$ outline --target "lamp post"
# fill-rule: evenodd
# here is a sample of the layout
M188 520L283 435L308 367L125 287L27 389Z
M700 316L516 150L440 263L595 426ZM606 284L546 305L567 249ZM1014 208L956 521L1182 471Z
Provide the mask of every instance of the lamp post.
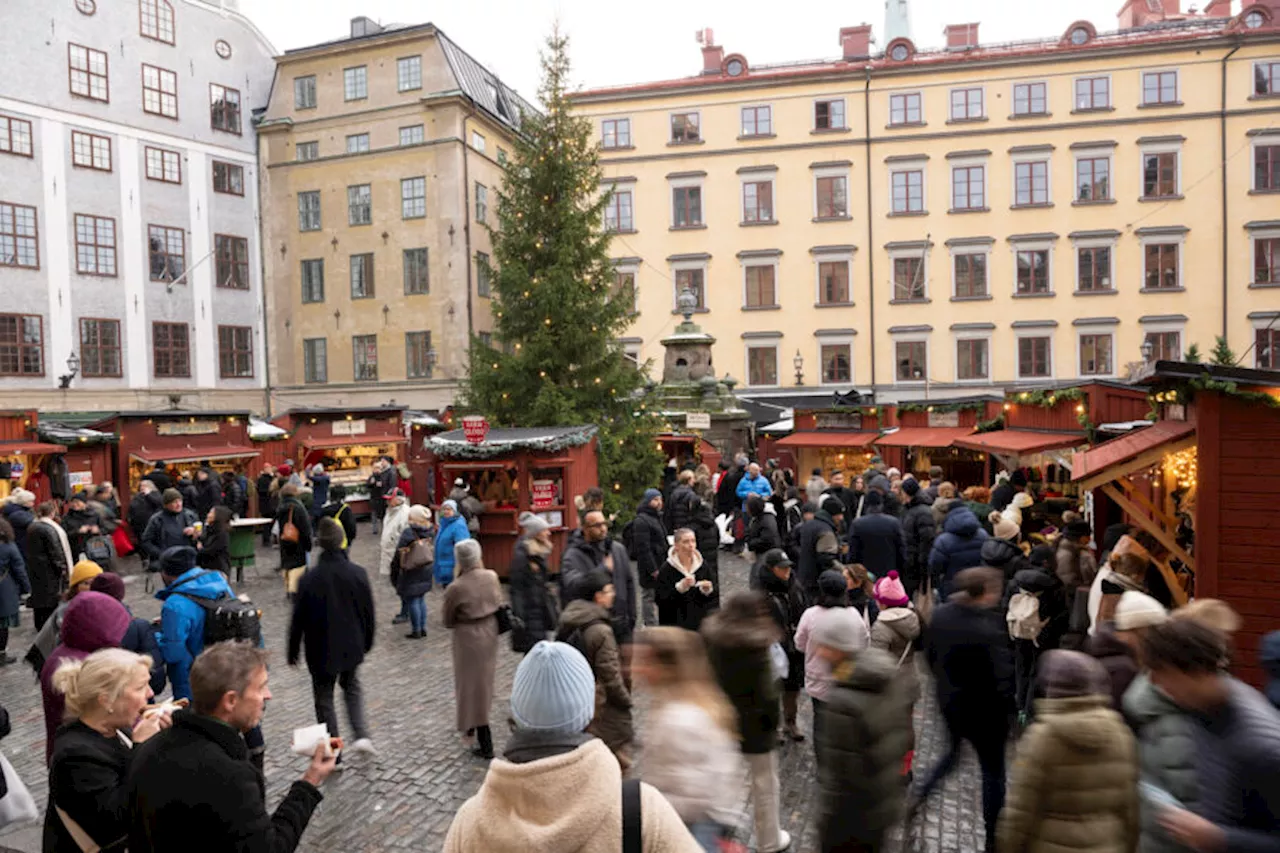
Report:
M795 371L796 383L797 386L803 386L803 370L804 360L799 349L797 349L795 357L793 359L793 366Z
M59 376L59 388L63 390L68 389L72 380L77 376L80 368L80 359L73 350L70 354L66 362L68 373Z

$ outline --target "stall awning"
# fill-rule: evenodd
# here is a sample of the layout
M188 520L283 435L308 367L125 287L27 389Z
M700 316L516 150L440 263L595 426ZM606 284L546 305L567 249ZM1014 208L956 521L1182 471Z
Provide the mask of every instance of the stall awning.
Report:
M331 449L363 445L386 444L405 444L409 441L401 436L373 436L362 435L358 436L307 439L302 443L306 449Z
M866 447L880 435L878 431L810 431L795 433L783 438L775 444L779 447L808 447L812 448L829 447L849 448L854 447Z
M969 435L953 440L956 446L998 454L1013 455L1031 453L1079 445L1088 442L1084 433L1050 433L1025 430L1008 429L991 432Z
M1105 442L1091 449L1074 454L1072 469L1072 481L1084 481L1080 488L1088 490L1140 469L1146 468L1169 454L1196 444L1195 425L1182 421L1158 421L1151 425L1126 435Z
M934 447L939 448L952 446L956 440L973 434L973 427L903 427L892 433L886 434L875 440L875 444L879 446L910 447Z
M142 447L130 452L131 459L153 464L159 461L170 463L179 463L203 461L217 461L260 456L260 451L249 446L224 444L197 448L189 446L179 449L150 449Z
M65 453L67 448L61 445L38 442L0 442L0 456L13 455L36 455L56 453Z

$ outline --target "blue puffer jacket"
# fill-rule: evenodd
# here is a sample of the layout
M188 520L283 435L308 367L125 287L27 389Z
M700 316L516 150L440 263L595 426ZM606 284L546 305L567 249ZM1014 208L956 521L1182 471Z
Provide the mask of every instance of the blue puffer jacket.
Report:
M170 585L156 592L155 597L163 602L159 640L160 652L168 666L174 699L191 698L189 675L191 665L204 648L204 632L205 612L203 608L180 593L211 600L235 595L220 572L196 568L185 572Z
M14 542L0 543L0 620L8 619L18 614L21 595L29 594L31 589L22 553Z
M982 565L981 553L983 544L988 538L976 515L964 505L958 502L948 511L943 524L943 533L935 538L929 560L929 572L936 582L941 581L940 585L944 596L950 595L952 580L957 573L965 569Z
M454 580L454 547L457 542L471 538L465 518L458 514L448 518L439 517L439 527L435 542L435 554L434 575L435 581L445 587Z

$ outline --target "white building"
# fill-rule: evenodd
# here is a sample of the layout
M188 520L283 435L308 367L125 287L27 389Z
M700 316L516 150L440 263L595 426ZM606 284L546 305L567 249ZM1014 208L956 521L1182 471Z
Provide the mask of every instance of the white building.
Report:
M4 0L4 50L0 51L0 394L9 408L143 410L170 405L175 394L183 408L263 408L266 370L253 110L266 106L274 71L274 48L229 0Z

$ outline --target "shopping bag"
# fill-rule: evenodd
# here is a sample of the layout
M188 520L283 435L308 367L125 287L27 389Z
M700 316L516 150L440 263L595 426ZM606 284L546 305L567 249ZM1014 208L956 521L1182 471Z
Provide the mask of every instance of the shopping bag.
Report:
M7 787L7 793L0 801L0 828L17 824L33 822L39 817L39 811L33 798L5 756L0 753L0 770L3 774Z
M135 549L127 527L121 525L116 527L111 536L117 555L122 557L127 556L132 553Z

